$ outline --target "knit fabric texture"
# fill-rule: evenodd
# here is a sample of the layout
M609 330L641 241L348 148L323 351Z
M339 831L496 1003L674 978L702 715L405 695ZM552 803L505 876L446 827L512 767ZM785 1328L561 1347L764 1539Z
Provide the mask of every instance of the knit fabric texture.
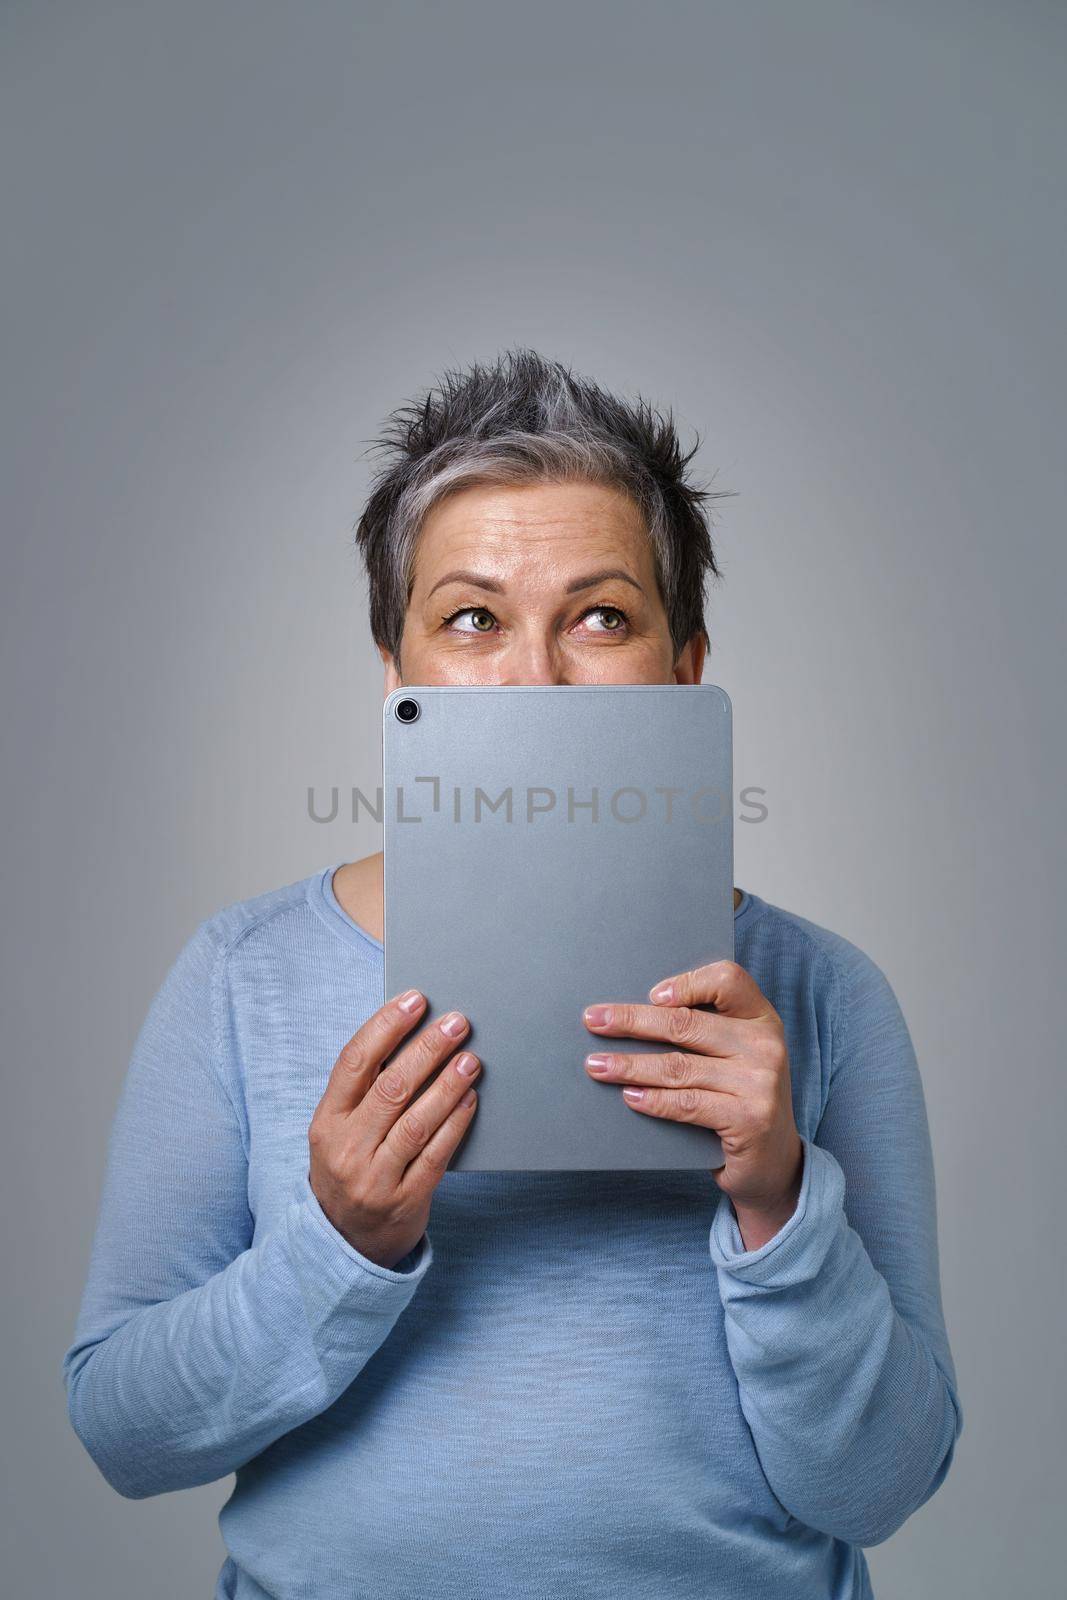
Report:
M872 1594L863 1548L887 1539L939 1487L963 1423L940 1297L934 1175L924 1098L912 1041L888 978L854 943L747 891L735 915L735 955L783 1017L789 1047L794 1115L805 1146L802 1188L795 1213L763 1247L746 1252L730 1201L702 1170L446 1173L435 1192L427 1233L394 1269L368 1260L329 1222L309 1184L307 1129L341 1046L384 1000L383 948L335 900L332 869L219 912L194 932L155 997L136 1044L115 1114L86 1285L63 1372L71 1424L105 1479L123 1496L138 1499L237 1475L219 1520L226 1551L215 1600L710 1600L859 1600Z

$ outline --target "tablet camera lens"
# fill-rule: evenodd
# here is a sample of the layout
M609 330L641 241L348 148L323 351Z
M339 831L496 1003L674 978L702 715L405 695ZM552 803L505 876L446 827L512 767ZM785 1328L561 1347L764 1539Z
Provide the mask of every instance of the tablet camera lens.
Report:
M401 722L410 724L416 720L420 713L418 702L412 699L405 698L398 701L395 708L395 714Z

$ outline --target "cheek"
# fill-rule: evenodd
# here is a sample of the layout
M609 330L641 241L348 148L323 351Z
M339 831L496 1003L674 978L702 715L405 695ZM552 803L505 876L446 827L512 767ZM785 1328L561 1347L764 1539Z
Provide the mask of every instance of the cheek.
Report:
M624 649L620 647L602 653L610 660L589 663L587 656L595 652L587 652L582 661L590 680L610 684L662 684L670 681L672 676L670 656L653 649L643 648Z

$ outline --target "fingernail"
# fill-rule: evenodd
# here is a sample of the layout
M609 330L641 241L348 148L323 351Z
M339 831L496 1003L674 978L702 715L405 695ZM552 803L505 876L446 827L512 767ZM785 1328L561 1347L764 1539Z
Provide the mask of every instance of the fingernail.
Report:
M439 1023L440 1030L449 1037L457 1037L464 1032L466 1025L466 1020L459 1012L449 1012Z
M397 1003L400 1009L407 1014L411 1014L419 1008L423 997L419 991L412 989L404 993L399 999Z
M601 1005L597 1005L586 1008L584 1015L586 1022L594 1026L601 1026L610 1024L612 1017L612 1011L609 1006Z
M653 988L650 993L650 999L654 1002L670 1002L673 998L673 985L670 981L666 981Z
M643 1100L646 1092L644 1088L640 1087L628 1087L623 1089L623 1095L629 1100L636 1102Z
M588 1070L595 1074L602 1074L607 1072L610 1066L610 1057L603 1054L590 1054L585 1059L585 1064Z
M466 1077L473 1077L477 1072L479 1063L476 1057L468 1052L463 1052L456 1060L455 1064L458 1072Z

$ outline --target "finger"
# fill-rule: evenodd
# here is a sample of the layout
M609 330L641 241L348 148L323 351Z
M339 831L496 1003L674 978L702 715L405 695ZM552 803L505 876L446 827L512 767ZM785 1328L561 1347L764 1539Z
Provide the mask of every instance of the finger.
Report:
M394 1125L406 1110L419 1089L456 1049L459 1041L469 1030L469 1022L460 1013L450 1012L424 1027L372 1081L363 1099L350 1115L352 1152L368 1161L376 1158L380 1146ZM459 1031L451 1034L447 1029L458 1019ZM414 1153L409 1151L406 1160Z
M737 1097L694 1088L676 1090L635 1085L621 1090L623 1102L641 1113L662 1119L701 1126L718 1133L731 1127L736 1117Z
M407 1167L402 1183L403 1190L422 1197L437 1185L468 1128L477 1108L477 1090L468 1088L424 1148ZM472 1097L469 1103L463 1104L467 1093Z
M699 1088L735 1096L744 1092L745 1074L743 1069L722 1058L676 1051L659 1054L595 1052L586 1057L585 1066L590 1077L602 1082L674 1088Z
M425 1008L425 997L416 990L410 990L394 997L370 1016L343 1047L333 1067L320 1103L322 1110L327 1113L346 1114L359 1104L383 1062L412 1030Z
M426 1090L411 1102L391 1126L371 1158L375 1176L381 1176L393 1188L400 1183L409 1165L423 1154L447 1119L480 1075L481 1062L471 1051L464 1050L447 1063Z
M610 1002L587 1008L582 1017L586 1026L597 1035L620 1035L666 1041L681 1048L710 1056L727 1057L740 1053L743 1046L743 1033L734 1020L688 1007Z
M743 967L732 961L719 961L674 975L653 986L650 996L654 1004L692 1006L712 1003L718 1013L741 1019L752 1020L777 1013L754 979Z

